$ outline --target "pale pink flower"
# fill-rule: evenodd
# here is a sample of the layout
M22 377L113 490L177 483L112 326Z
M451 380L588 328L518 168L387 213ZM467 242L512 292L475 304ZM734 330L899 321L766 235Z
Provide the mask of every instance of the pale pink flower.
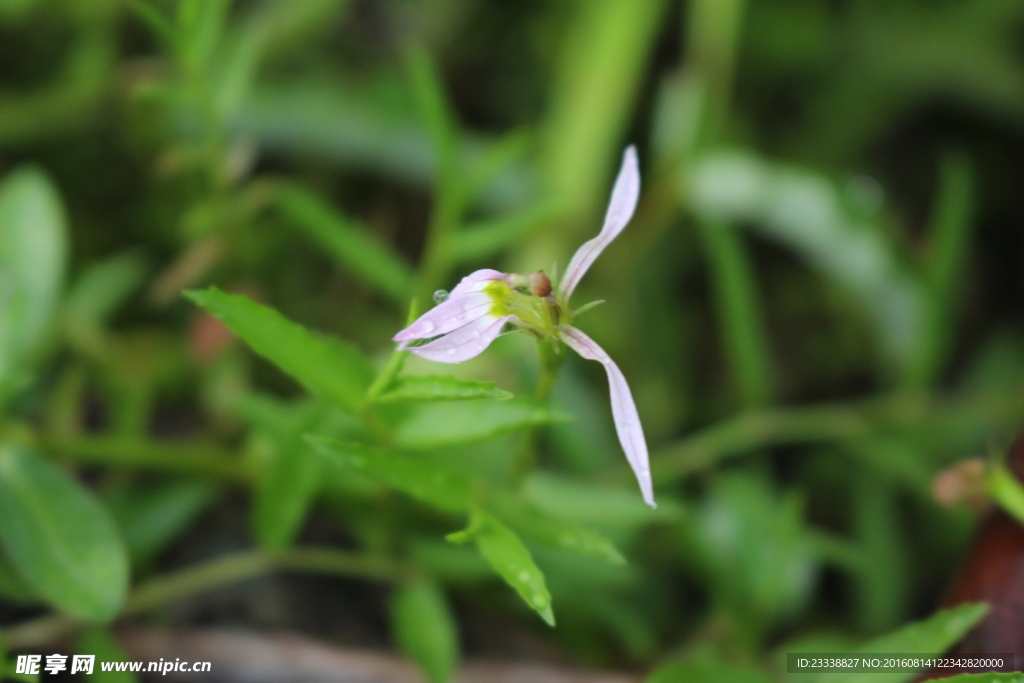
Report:
M608 354L589 337L571 324L576 313L568 306L568 299L593 262L627 225L633 214L639 197L640 181L636 149L631 146L625 152L621 169L614 186L602 229L597 236L581 245L571 260L557 288L552 290L549 279L541 272L530 275L508 274L489 269L479 270L465 277L446 299L395 336L401 348L433 361L458 363L479 355L499 335L506 324L511 324L548 342L561 341L585 358L602 363L608 376L613 417L619 440L639 484L645 503L655 507L647 446L635 403L623 374ZM411 341L432 339L422 346L410 346Z

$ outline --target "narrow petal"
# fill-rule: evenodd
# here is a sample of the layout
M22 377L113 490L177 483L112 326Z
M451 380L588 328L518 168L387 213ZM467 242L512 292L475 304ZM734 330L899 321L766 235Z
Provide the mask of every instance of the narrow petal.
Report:
M394 341L405 342L418 339L427 339L448 333L489 314L494 302L488 294L483 292L473 292L460 296L451 298L423 314L411 325L393 336Z
M448 334L422 346L409 348L409 351L429 360L446 363L459 363L472 358L483 352L500 333L504 324L514 316L509 315L498 317L488 314Z
M394 341L405 342L418 339L426 339L451 332L487 314L493 302L490 296L482 291L491 281L503 279L505 274L489 269L483 269L466 276L450 294L448 299L422 315L408 327L393 336Z
M567 267L559 287L560 291L566 299L571 295L577 285L594 261L626 226L632 217L638 201L640 190L640 180L636 148L630 145L625 151L621 168L612 192L603 227L598 235L580 246Z
M624 376L616 364L605 351L583 332L574 327L562 328L562 340L584 358L600 362L605 368L609 381L612 413L618 437L628 461L636 476L645 502L652 507L656 507L653 494L653 487L649 463L648 451L642 427L632 395Z
M455 297L473 291L479 291L480 286L484 286L491 281L504 279L505 274L492 269L480 269L464 277L456 287L450 292L449 297Z

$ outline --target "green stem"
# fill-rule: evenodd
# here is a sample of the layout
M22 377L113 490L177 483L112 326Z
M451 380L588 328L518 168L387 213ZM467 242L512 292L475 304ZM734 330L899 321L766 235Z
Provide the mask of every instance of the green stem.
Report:
M252 482L252 477L243 461L221 447L209 442L185 441L171 443L132 438L75 436L54 438L44 442L44 447L56 457L81 463L150 469L211 478L247 485Z
M535 398L538 403L547 403L557 380L560 367L565 358L564 348L562 348L560 343L556 344L538 341L538 352L540 363L540 374L537 386L535 390Z
M696 472L708 469L726 458L771 446L864 439L880 433L900 435L923 450L962 454L988 435L1013 427L1017 424L1024 405L1018 386L1011 390L952 397L945 400L922 404L918 395L897 392L855 402L798 407L781 407L745 412L708 427L663 449L652 457L653 478L662 485L667 485ZM622 478L630 476L622 470Z
M551 343L538 340L538 353L540 362L539 376L534 395L536 402L541 405L548 403L552 391L557 381L559 369L565 357L564 348L558 343ZM515 463L512 482L514 487L520 487L536 467L538 456L539 426L533 426L527 431L523 441L523 445Z
M816 406L804 408L783 408L744 413L714 425L663 450L652 459L653 475L656 482L664 485L711 466L727 457L760 447L855 438L869 435L874 428L859 406L839 404L831 406Z
M246 551L222 557L153 579L140 585L127 599L121 617L131 616L185 597L210 590L228 584L281 570L290 570L384 581L402 581L414 575L413 570L386 558L361 555L327 548L306 547L294 549L277 554L270 554L260 551ZM4 630L4 642L11 650L38 647L69 635L86 623L72 618L60 615L48 615Z
M733 226L723 222L698 220L697 225L704 244L713 280L718 313L723 329L730 362L745 409L758 408L770 403L771 391L768 345L752 266L745 245Z

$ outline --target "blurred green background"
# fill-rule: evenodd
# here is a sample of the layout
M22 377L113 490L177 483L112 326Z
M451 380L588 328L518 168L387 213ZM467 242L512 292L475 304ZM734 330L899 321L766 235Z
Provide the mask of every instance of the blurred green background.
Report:
M778 652L839 650L929 616L963 555L979 516L966 505L939 505L932 479L957 461L1007 449L1024 415L1024 4L1007 0L0 0L0 626L11 652L40 652L54 643L78 643L83 624L113 623L120 632L151 626L290 630L352 647L396 648L415 660L433 681L446 681L460 652L467 658L541 659L645 674L680 659L681 666L749 666L664 680L784 678ZM503 336L483 355L457 367L403 359L389 339L420 309L474 268L527 272L567 263L577 245L597 231L620 156L627 143L639 146L643 191L635 220L593 266L576 301L608 301L578 323L618 361L632 387L651 451L659 509L643 506L614 434L604 375L596 364L570 358L548 407L529 401L538 374L534 343L525 334ZM476 553L443 538L465 526L467 504L448 489L425 493L408 482L438 472L454 473L485 498ZM527 550L544 590L508 579L486 544ZM548 591L558 626L552 630L533 615L494 570L530 601ZM332 437L342 460L325 456L305 436ZM84 631L92 647L117 647L104 628ZM421 375L453 376L427 388L404 379ZM538 463L521 472L522 449L532 449ZM216 285L193 304L181 292Z

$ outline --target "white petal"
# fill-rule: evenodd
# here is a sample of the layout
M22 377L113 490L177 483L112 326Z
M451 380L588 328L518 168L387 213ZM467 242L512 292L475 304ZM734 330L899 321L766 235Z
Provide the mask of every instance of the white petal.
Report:
M626 226L632 217L638 201L640 190L640 180L636 148L630 145L625 151L621 168L612 192L603 227L598 235L580 246L567 267L559 287L560 292L567 298L571 295L578 283L595 260Z
M455 297L470 291L479 291L482 287L487 285L491 281L504 279L505 274L492 269L480 269L464 277L456 287L450 292L449 297Z
M616 364L605 351L583 332L573 327L562 328L562 340L584 358L602 363L608 376L613 417L618 437L630 465L638 481L644 501L652 507L656 507L654 498L648 451L642 427L633 397L624 376Z
M408 327L402 330L393 337L393 341L406 342L418 339L427 339L451 332L487 314L493 304L491 297L483 291L492 281L504 279L504 274L495 270L483 269L467 275L450 294L448 299L422 315ZM404 350L406 346L400 346L398 350Z
M409 348L409 351L429 360L446 363L459 363L472 358L483 352L500 333L504 324L514 316L509 315L498 317L488 314L448 334L422 346Z

